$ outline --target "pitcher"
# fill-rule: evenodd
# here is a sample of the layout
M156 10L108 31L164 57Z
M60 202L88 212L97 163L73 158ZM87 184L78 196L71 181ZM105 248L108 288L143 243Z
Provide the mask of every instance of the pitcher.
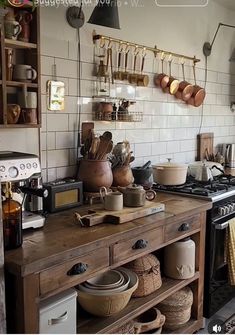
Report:
M30 22L31 22L33 18L32 14L26 11L20 11L17 17L17 18L19 22L21 27L21 31L18 38L21 41L25 42L29 42L30 40Z

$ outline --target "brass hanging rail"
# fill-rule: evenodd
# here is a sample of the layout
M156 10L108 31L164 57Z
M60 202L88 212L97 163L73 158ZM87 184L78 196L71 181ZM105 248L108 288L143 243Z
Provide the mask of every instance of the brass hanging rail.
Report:
M99 40L101 40L109 42L111 44L112 42L117 43L120 45L125 45L136 48L143 49L147 51L153 52L154 54L155 55L159 53L163 53L166 55L170 55L179 58L187 59L192 61L195 63L200 62L200 59L198 59L194 56L195 57L191 57L176 53L163 50L156 47L152 48L153 47L149 47L136 43L130 42L115 38L103 35L96 34L95 30L93 33L93 41L94 43Z

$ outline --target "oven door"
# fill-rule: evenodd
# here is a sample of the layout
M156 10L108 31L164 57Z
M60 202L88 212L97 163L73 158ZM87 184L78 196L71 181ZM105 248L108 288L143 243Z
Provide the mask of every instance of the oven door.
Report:
M212 282L216 282L218 284L223 284L228 282L228 268L226 258L226 229L227 229L229 225L229 221L221 222L216 221L218 222L213 222L212 227L211 241L212 243L212 251L211 274L211 278Z

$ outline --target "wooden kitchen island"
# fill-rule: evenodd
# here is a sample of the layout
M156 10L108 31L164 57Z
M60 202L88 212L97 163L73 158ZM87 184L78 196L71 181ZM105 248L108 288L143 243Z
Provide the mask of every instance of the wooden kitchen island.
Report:
M60 292L72 287L100 273L124 264L139 257L160 249L169 244L188 236L196 242L196 272L193 278L185 280L175 280L163 277L163 283L162 287L147 297L139 298L132 298L126 308L119 313L110 317L102 318L91 316L81 317L78 312L77 333L115 333L116 329L135 317L157 304L180 289L188 285L192 288L194 296L191 320L177 331L181 333L192 333L201 328L203 324L203 294L206 211L212 207L211 202L185 197L158 193L157 200L165 203L166 211L119 225L105 224L92 227L81 227L73 222L75 209L81 213L87 212L87 206L81 207L51 215L47 219L44 228L36 231L25 233L23 246L18 249L6 252L5 257L6 280L7 286L8 332L29 333L38 333L39 327L39 305L41 301ZM77 263L88 263L88 268L84 273L73 275L68 275L69 270ZM144 249L134 249L133 247L138 240L144 240L148 242Z

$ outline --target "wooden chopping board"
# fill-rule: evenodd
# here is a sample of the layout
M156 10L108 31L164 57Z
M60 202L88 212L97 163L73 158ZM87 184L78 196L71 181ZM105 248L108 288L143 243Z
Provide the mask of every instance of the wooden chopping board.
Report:
M206 150L210 156L211 155L213 154L214 144L214 133L202 133L197 135L197 160L200 161L205 159L206 157Z
M127 222L139 218L160 212L165 210L165 206L163 203L146 201L145 206L141 207L124 207L122 211L108 211L103 208L103 204L94 207L88 211L88 215L91 214L93 215L83 218L82 219L82 223L86 226L92 226L104 223L119 224Z

